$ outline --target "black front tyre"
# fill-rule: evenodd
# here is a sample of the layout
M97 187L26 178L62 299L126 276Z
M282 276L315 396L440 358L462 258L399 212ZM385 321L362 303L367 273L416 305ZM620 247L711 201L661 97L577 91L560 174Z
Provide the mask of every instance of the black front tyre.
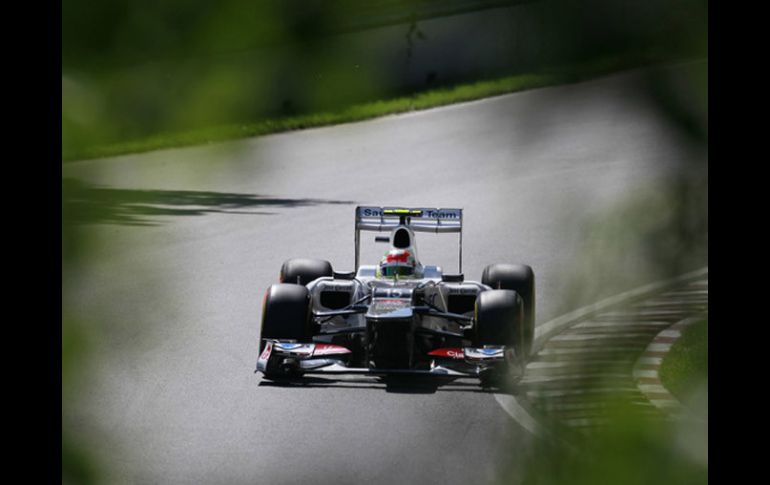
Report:
M333 269L331 264L327 261L318 259L294 258L284 262L281 268L280 277L280 282L301 285L306 285L310 282L320 277L333 276Z
M523 301L516 291L509 290L488 290L479 293L476 300L475 311L475 317L476 325L474 343L478 348L487 345L502 345L512 347L519 353L524 342L524 327L523 323L524 313Z
M298 342L307 343L311 342L313 337L310 303L310 295L308 289L304 286L292 284L273 284L267 291L264 301L260 337L260 353L264 348L265 344L263 339L268 338L294 340Z
M523 301L524 321L524 330L523 354L527 359L530 354L534 337L535 317L535 277L533 269L528 265L505 264L494 264L486 267L482 274L482 283L496 289L504 289L516 291Z
M525 363L524 344L526 343L524 331L524 306L522 298L514 290L487 290L478 294L475 309L475 333L473 342L476 347L482 347L486 345L506 346L506 363L503 374L499 373L501 369L495 370L491 369L480 377L483 386L493 385L499 387L507 382L506 375L511 375L517 378L523 374Z

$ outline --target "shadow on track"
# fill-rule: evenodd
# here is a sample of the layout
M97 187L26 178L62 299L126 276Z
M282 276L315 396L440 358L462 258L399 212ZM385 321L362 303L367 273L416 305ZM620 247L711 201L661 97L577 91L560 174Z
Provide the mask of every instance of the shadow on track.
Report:
M326 204L355 204L353 201L314 199L271 198L253 194L227 193L203 191L143 190L110 188L96 186L74 179L62 178L62 212L64 220L71 224L113 224L137 226L149 226L158 225L162 222L156 216L196 216L214 213L261 215L270 215L274 213L258 209L273 207L277 208L298 207Z
M497 393L516 394L516 388L492 386L482 386L478 380L458 379L454 377L418 376L361 377L346 378L342 379L331 377L309 377L289 378L278 380L267 380L263 378L257 386L262 387L275 387L288 389L293 388L299 389L314 388L364 389L381 390L388 393L407 394L433 394L437 392Z

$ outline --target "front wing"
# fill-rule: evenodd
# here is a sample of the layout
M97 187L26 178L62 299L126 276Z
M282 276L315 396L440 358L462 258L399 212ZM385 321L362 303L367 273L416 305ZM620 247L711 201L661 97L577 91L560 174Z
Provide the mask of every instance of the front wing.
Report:
M270 376L277 375L295 376L306 374L347 374L396 375L400 374L448 376L453 377L481 377L507 368L515 359L512 348L501 346L486 346L482 348L467 347L459 348L445 348L437 349L429 353L430 365L429 369L392 369L351 367L347 364L352 353L349 349L338 345L315 343L299 343L283 340L265 339L266 345L258 359L256 371Z

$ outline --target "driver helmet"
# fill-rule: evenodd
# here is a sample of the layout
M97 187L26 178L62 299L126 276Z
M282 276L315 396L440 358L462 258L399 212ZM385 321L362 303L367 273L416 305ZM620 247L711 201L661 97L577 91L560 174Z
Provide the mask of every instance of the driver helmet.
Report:
M384 255L379 264L377 277L394 277L398 274L398 277L412 277L415 275L416 263L414 256L410 251L403 249L392 249Z

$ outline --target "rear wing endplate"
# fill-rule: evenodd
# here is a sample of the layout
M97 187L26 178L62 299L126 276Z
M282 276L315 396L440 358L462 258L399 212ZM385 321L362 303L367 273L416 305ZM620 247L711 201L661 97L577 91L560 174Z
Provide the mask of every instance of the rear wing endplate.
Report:
M360 231L371 231L380 232L394 229L403 223L415 232L452 233L459 233L459 272L462 272L462 209L456 208L413 208L391 207L357 206L355 217L355 271L358 271L360 252Z

